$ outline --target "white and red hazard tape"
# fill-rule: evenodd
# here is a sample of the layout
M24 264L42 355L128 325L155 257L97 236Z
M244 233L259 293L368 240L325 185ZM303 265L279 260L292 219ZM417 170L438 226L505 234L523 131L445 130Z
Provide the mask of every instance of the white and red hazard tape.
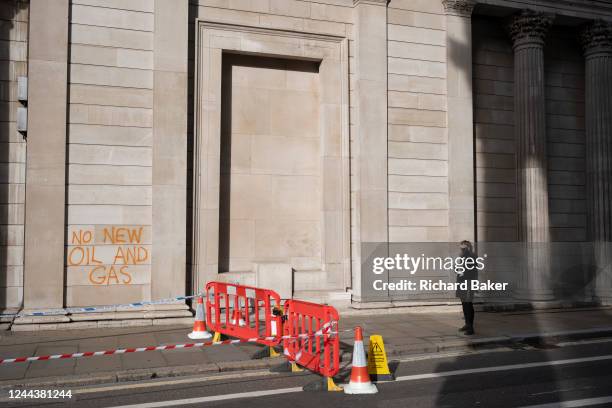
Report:
M142 301L124 304L102 305L98 306L78 307L65 308L45 311L37 311L13 313L0 313L0 318L6 318L35 317L61 315L84 313L95 313L105 311L124 311L121 309L139 308L149 306L157 305L172 304L176 302L205 296L206 295L202 292L195 295L185 296L179 296L172 298L161 299L149 301Z
M213 342L214 341L170 345L152 346L135 348L115 349L102 351L90 352L72 353L40 356L22 357L16 358L0 359L0 364L18 363L22 362L43 361L62 359L78 358L108 355L142 352L153 351L159 351L181 349L222 345L245 343L252 343L260 341L284 340L289 339L317 337L321 336L338 334L338 332L330 332L322 333L319 330L317 333L309 334L302 334L294 336L289 335L277 337L273 336L256 338L242 339L232 339Z

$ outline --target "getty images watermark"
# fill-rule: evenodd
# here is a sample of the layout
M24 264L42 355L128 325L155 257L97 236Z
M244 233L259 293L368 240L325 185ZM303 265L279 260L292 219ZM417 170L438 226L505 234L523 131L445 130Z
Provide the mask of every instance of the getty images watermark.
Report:
M481 300L509 301L529 299L532 293L546 291L561 300L587 299L587 301L612 298L612 242L597 243L587 242L554 242L540 243L479 241L473 245L471 256L465 256L459 242L362 242L360 246L360 291L359 296L362 301L429 301L438 302L452 299L465 290L473 291Z
M376 276L387 272L414 275L419 272L436 271L454 271L462 279L452 282L443 280L421 279L416 280L402 279L392 282L376 279L372 281L374 291L452 291L456 290L491 291L505 291L508 287L508 282L494 282L490 280L482 281L477 279L478 272L485 270L485 260L488 255L468 257L456 256L457 257L427 256L421 254L415 257L405 253L396 255L392 257L372 257L372 271Z

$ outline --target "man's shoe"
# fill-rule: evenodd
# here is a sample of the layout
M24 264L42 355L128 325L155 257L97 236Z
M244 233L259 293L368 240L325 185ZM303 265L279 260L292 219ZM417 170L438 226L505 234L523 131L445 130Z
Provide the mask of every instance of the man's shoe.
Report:
M464 334L469 336L470 335L474 335L475 333L472 327L468 327L464 332Z
M464 325L464 326L458 329L458 331L464 332L468 330L469 328L469 326L468 325Z

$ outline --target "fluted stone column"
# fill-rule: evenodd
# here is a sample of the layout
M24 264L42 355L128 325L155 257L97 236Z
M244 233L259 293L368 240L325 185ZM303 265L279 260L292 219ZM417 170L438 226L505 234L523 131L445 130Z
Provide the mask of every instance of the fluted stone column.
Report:
M612 303L612 252L609 248L612 244L612 25L602 21L594 21L581 32L585 56L585 99L586 133L586 174L588 221L589 239L593 243L594 255L594 264L596 268L595 285L595 296L603 303Z
M547 159L544 70L544 40L552 21L552 17L524 9L520 14L514 16L509 26L509 31L513 41L514 57L514 100L515 134L517 145L517 203L519 219L518 231L523 251L519 278L516 288L516 294L519 299L531 301L543 301L552 299L549 248L549 221L547 179Z
M472 84L472 48L471 15L476 2L472 0L443 0L442 3L446 12L447 76L447 97L448 103L447 114L448 126L449 178L449 241L454 242L465 240L473 241L475 236L474 185L474 150Z

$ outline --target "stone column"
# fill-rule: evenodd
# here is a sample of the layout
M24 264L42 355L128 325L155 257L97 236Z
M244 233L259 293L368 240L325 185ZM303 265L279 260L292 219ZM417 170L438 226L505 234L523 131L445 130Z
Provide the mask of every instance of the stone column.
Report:
M448 174L449 180L449 239L452 243L464 240L474 241L475 236L474 181L474 145L473 122L472 79L472 51L471 14L475 4L475 0L442 0L446 13L447 58L448 142L449 168Z
M523 300L534 301L551 300L553 296L551 288L549 245L550 239L547 181L547 156L545 98L544 57L543 50L545 37L552 22L552 17L528 10L524 10L510 20L509 31L513 41L514 57L514 98L515 138L517 145L517 198L519 239L522 243L522 255L523 263L516 287L518 297Z
M188 0L155 0L154 67L153 128L153 148L152 179L153 183L152 208L152 252L151 297L155 299L174 297L185 293L186 285L186 208L187 190L186 186L187 174L187 66L188 34Z
M66 161L67 105L69 0L31 0L30 5L30 22L28 68L29 85L28 90L28 121L26 175L25 236L24 281L24 309L62 308L64 300L65 201L66 189ZM43 318L47 321L62 321L65 317Z
M152 176L152 247L151 270L151 299L169 298L186 294L186 257L187 143L187 120L188 82L187 78L188 40L188 0L155 0L154 53L153 123ZM177 318L191 316L183 300L174 304L156 305L157 316L168 318L173 317Z
M594 264L596 268L595 285L595 296L603 303L612 303L612 252L610 248L612 244L612 27L609 22L595 21L587 26L581 34L585 56L585 105L586 127L586 173L588 221L589 238L594 248Z
M353 155L355 174L352 190L357 235L354 237L353 258L356 262L353 266L353 299L361 300L361 259L366 259L367 255L361 253L364 243L383 243L379 257L388 253L388 239L387 138L387 8L387 0L355 0L355 63L356 67L355 84L355 97L351 102L355 107L356 117L351 118L356 124L354 138Z

